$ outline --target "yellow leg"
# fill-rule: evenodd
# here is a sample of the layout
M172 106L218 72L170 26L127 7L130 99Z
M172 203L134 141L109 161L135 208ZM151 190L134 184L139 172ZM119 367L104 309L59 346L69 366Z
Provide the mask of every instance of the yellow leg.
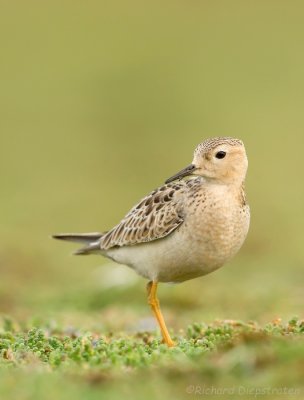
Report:
M147 285L148 297L148 301L156 318L160 328L163 338L164 342L169 346L167 347L171 347L175 346L175 344L172 340L167 329L164 319L161 312L159 302L157 298L156 291L157 293L157 284L159 284L155 281L150 281Z

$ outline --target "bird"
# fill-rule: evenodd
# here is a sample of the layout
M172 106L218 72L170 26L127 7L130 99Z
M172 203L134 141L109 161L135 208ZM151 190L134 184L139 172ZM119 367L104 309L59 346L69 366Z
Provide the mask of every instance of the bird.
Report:
M248 233L250 220L250 209L246 199L244 186L248 163L245 147L241 140L230 137L214 137L203 141L195 149L192 163L172 176L136 204L117 225L108 231L89 233L64 233L52 235L56 239L84 243L82 247L73 254L80 255L99 254L119 263L130 267L147 280L148 301L160 328L164 343L169 347L177 345L172 339L166 326L157 295L158 284L164 282L179 283L211 273L221 267L239 251Z

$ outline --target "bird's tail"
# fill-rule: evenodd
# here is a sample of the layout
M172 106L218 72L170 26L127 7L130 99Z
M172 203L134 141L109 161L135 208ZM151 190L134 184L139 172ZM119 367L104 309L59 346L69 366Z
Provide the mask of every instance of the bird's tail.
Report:
M55 239L56 239L74 242L81 243L85 243L83 244L87 245L75 251L73 254L78 255L84 255L92 253L97 250L100 250L100 238L104 235L101 233L95 232L97 233L84 233L80 234L70 233L65 233L55 234L51 236Z

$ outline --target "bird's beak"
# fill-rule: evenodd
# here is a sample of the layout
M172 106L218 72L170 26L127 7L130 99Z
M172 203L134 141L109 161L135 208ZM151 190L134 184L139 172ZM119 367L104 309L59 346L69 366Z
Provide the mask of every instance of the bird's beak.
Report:
M191 164L190 165L180 171L176 174L171 177L165 181L166 184L178 179L182 179L182 178L193 174L193 172L197 169L195 165Z

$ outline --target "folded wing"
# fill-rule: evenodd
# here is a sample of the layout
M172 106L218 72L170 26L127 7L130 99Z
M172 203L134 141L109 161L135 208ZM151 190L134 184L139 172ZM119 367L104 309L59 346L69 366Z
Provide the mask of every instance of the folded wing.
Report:
M183 223L183 215L181 205L179 199L185 184L184 182L165 185L155 190L143 199L135 206L131 209L129 213L124 217L120 223L100 238L100 249L107 250L114 247L128 246L151 241L162 238L170 234Z

